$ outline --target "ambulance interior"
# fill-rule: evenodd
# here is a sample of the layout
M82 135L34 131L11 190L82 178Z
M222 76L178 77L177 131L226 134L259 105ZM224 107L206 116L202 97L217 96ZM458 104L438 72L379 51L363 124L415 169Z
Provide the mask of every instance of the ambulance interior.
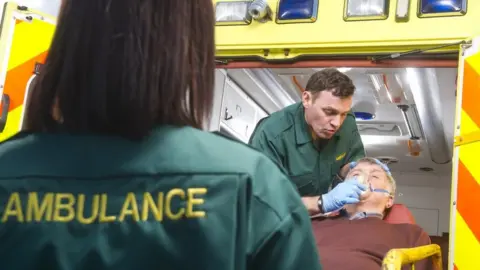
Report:
M415 220L432 238L433 242L441 244L445 264L447 260L451 188L453 140L456 96L457 68L356 68L342 67L337 69L348 75L356 85L352 109L357 117L357 123L367 155L378 158L388 164L397 182L396 202L406 205L414 216ZM310 75L323 68L256 68L254 69L217 69L215 85L215 106L210 128L243 141L247 142L257 122L262 118L295 102L300 101L301 92L305 87Z
M352 79L356 86L353 109L357 116L357 123L368 156L376 157L388 164L397 182L396 202L406 205L414 216L415 220L431 237L432 241L441 245L445 266L447 262L452 174L451 160L453 147L457 68L351 68L347 66L338 68ZM324 67L317 68L291 68L217 69L215 73L215 92L213 113L208 130L219 131L242 141L247 142L258 121L270 114L298 101L310 75ZM19 0L14 2L56 16L61 0Z

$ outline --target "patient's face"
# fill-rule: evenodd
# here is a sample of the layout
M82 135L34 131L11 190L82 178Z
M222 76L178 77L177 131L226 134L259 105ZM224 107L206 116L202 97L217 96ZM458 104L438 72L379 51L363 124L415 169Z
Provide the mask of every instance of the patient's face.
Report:
M371 164L367 162L361 162L350 171L347 176L347 179L357 176L358 177L362 175L365 177L364 181L368 188L377 189L381 189L389 191L390 193L392 192L392 188L389 182L388 177L384 170L380 166L376 164ZM350 208L352 211L359 206L364 206L369 208L382 209L382 211L390 207L393 203L392 195L381 192L373 192L367 191L366 194L362 195L361 202L353 207L349 206L347 208L347 212Z
M371 164L366 162L363 162L358 164L348 173L347 178L358 177L363 175L367 177L363 180L367 183L364 184L370 185L376 189L385 189L391 191L391 188L389 184L387 175L383 169L379 165L375 164Z

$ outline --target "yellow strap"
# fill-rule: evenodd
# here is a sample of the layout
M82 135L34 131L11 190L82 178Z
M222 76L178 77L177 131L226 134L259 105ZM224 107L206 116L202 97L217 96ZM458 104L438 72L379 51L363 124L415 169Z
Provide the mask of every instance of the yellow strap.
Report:
M456 136L454 140L454 146L459 146L468 144L480 141L480 129L475 131L464 135Z

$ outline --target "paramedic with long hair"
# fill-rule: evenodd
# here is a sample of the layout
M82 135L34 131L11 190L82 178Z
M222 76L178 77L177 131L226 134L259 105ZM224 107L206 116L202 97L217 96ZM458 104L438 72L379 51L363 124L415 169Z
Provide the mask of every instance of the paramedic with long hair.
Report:
M26 118L26 129L0 145L0 212L1 216L0 253L2 269L96 270L101 269L223 269L320 269L309 217L294 187L281 171L269 158L247 146L201 130L212 106L214 71L214 15L211 0L180 1L173 0L64 0L50 51L29 100Z

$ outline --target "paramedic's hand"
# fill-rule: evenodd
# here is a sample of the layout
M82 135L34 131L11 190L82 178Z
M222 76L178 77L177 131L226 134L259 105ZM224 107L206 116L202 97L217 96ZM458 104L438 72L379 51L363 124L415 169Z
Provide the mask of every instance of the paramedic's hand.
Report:
M320 213L320 209L318 203L320 196L315 196L313 197L302 197L302 201L305 206L307 210L310 215L314 215Z
M354 161L344 165L341 169L339 173L339 175L342 177L340 178L345 178L347 174L348 174L350 170L354 168L357 164L358 163Z
M350 178L339 184L336 187L326 194L322 195L322 203L323 213L326 213L339 210L347 204L354 204L359 202L361 193L367 190L367 186L360 184L356 178Z

